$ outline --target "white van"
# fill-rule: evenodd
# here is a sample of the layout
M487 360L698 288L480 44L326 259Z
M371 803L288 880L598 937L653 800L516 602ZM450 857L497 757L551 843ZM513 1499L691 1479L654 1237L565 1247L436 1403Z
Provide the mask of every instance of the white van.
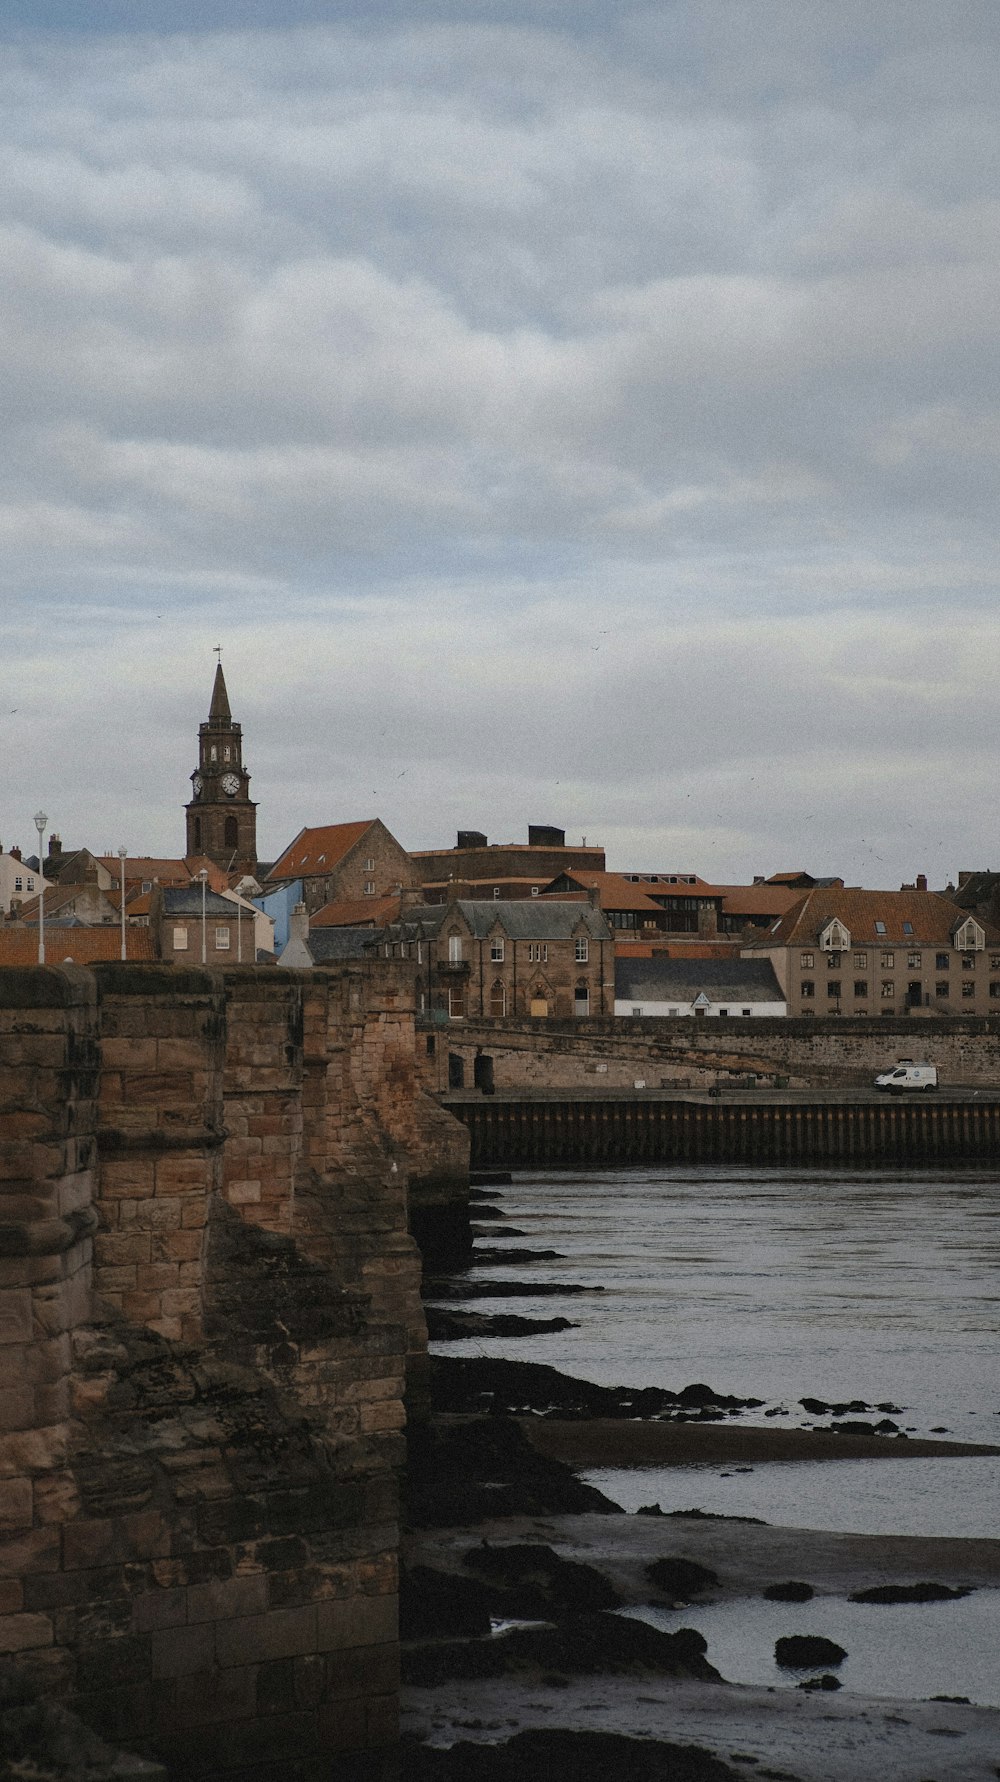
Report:
M932 1091L938 1087L937 1067L926 1063L916 1063L909 1060L902 1060L891 1070L874 1078L874 1088L893 1094L915 1091Z

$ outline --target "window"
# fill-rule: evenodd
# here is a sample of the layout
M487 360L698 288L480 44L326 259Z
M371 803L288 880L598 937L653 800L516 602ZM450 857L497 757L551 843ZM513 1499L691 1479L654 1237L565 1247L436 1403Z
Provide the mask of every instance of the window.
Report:
M893 980L882 980L881 985L881 998L884 1000L894 998L895 993Z
M215 947L217 951L229 950L230 946L230 929L228 925L223 926L217 926L215 930Z
M539 895L539 886L531 886L531 895L534 897Z
M224 826L224 846L228 848L238 848L238 822L236 816L226 816Z
M886 932L886 927L885 922L877 919L874 923L875 932L877 936L885 936Z
M541 962L547 962L548 954L547 943L529 943L528 950L528 957L530 962L540 963Z
M464 1018L465 1014L465 995L464 986L450 986L448 994L448 1007L449 1017L453 1019Z
M961 994L963 999L973 998L975 994L975 985L972 980L962 982L961 989Z
M217 759L217 747L213 744L210 749L210 758L214 763Z
M34 881L33 877L29 875L27 878L27 889L30 891L34 890Z
M491 940L490 949L490 954L491 962L498 963L503 962L505 949L504 943L504 939L500 937L496 937Z
M141 888L143 893L149 893L152 889L152 881L142 881Z
M940 952L936 954L936 971L945 971L949 969L950 963L950 954Z
M803 969L813 969L814 965L814 954L811 952L803 952L800 956L800 967Z
M854 997L858 1000L865 1000L868 996L868 980L855 980L854 985Z
M841 993L841 981L838 979L834 980L832 979L827 982L827 994L829 999L839 1000Z
M865 970L867 963L867 957L865 953L856 951L853 956L853 962L855 970Z
M578 963L584 963L588 961L589 954L588 939L585 937L578 937L575 942L575 961Z
M489 1011L491 1018L504 1018L506 1014L506 989L502 980L496 978L490 988Z
M22 882L22 877L18 874L15 878L15 890L19 891L23 889Z
M964 955L962 958L962 970L968 972L975 971L975 958L971 955Z
M990 954L990 968L996 970L1000 969L1000 954Z
M230 749L227 745L223 750L224 760L228 762L230 759Z
M364 886L364 894L367 896L374 896L376 891L375 881L371 880L366 880Z
M880 965L883 970L894 968L894 952L883 951L880 956Z
M187 950L188 946L188 931L186 927L174 927L173 932L173 947L175 951Z
M370 856L366 858L364 870L368 873L375 871L375 858Z
M921 965L921 954L918 952L910 952L907 956L907 966L911 969L919 969Z
M989 985L989 994L991 999L995 999L1000 998L1000 981L992 980Z
M501 895L501 889L498 885L493 888L493 899L499 899Z
M751 1014L751 1008L741 1008L741 1015L748 1018Z
M800 987L800 993L803 998L812 998L815 994L815 985L813 980L802 980Z
M455 933L448 936L448 955L449 963L453 964L462 963L462 938L460 934Z
M947 998L950 993L948 981L938 981L935 986L935 996L941 998Z
M718 1014L720 1018L725 1018L729 1016L729 1009L719 1007Z
M840 969L841 955L839 950L831 950L828 954L828 969Z
M913 926L911 921L905 920L902 925L904 935L908 936L912 936L913 932Z
M631 1012L633 1017L638 1017L642 1015L642 1010L641 1006L632 1006ZM671 1011L672 1014L675 1011Z

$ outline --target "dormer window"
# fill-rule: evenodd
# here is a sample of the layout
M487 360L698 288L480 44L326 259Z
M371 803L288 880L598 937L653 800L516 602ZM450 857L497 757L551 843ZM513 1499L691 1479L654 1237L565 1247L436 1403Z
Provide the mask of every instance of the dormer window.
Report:
M839 919L832 918L820 932L819 943L822 950L829 952L841 952L849 949L851 944L850 933Z
M954 944L957 950L964 952L971 952L981 950L984 943L984 932L971 917L956 931Z

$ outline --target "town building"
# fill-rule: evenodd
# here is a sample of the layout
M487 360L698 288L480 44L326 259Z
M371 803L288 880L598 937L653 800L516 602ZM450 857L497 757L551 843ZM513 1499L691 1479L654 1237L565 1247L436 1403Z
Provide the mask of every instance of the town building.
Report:
M766 935L744 950L744 956L769 958L786 997L789 1016L993 1015L1000 1013L1000 929L961 909L948 898L925 890L869 891L836 885L817 887L800 898Z
M384 931L380 945L385 956L411 959L416 963L418 1009L423 1013L439 1012L452 1019L517 1017L558 1018L613 1014L614 1001L614 944L611 929L595 905L539 900L456 900L446 904L405 904L402 916Z
M279 955L278 964L289 969L312 969L319 966L340 964L344 961L370 957L375 939L371 926L354 926L330 924L319 926L311 922L304 903L299 902L291 912L288 940Z
M763 1018L786 1017L787 1003L770 961L741 958L718 959L678 958L617 958L615 969L615 1015L628 1017Z
M540 895L554 877L573 866L594 872L605 871L604 848L587 845L585 838L578 847L566 845L564 830L546 825L529 825L527 843L490 844L485 833L471 830L458 831L455 849L414 851L410 856L415 874L412 882L420 886L427 902L449 902L457 898L474 900L487 898L512 900Z
M255 924L258 913L252 905L239 903L196 882L184 887L167 887L159 890L154 905L154 922L158 954L164 963L226 967L254 964L257 958Z
M199 726L198 765L191 775L192 797L186 808L186 855L206 855L227 873L254 874L257 866L256 805L249 797L249 774L243 764L241 726L232 718L226 685L220 660L216 671L208 720Z
M378 818L302 829L265 876L264 891L269 894L283 886L295 893L294 902L303 901L310 916L333 902L347 901L373 907L378 901L412 886L416 881L409 856ZM355 918L351 925L364 925Z
M39 876L37 866L29 864L22 859L21 849L15 846L9 853L0 850L0 915L15 914L21 904L36 894Z

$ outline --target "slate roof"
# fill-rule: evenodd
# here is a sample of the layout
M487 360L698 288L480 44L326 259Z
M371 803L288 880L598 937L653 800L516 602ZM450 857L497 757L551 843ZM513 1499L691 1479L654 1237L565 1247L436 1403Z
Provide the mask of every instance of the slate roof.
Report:
M874 943L905 945L931 944L950 945L955 931L967 918L968 912L956 908L953 900L933 892L904 891L892 892L839 887L819 887L805 894L757 943L761 946L813 945L829 920L838 918L850 933L853 944ZM1000 931L976 918L985 930L987 945L1000 947ZM884 932L876 930L876 921L883 924Z
M596 940L612 940L611 932L602 913L588 904L570 903L541 896L537 898L510 900L456 900L449 904L420 905L409 909L398 924L393 924L391 929L427 936L436 935L452 911L459 911L474 938L486 939L498 924L508 939L551 941L569 939L582 932Z
M320 876L337 866L374 825L377 818L331 825L315 828L304 828L274 864L267 876L270 880L294 878L301 876Z
M200 917L202 913L202 889L200 882L180 887L163 887L163 915L169 917ZM233 918L240 913L240 906L212 890L205 890L205 914L214 918L224 916Z
M769 961L746 959L712 960L661 958L644 959L618 958L615 967L615 997L620 1001L692 1003L703 992L711 1002L784 1003L786 999Z
M654 959L620 959L616 961L616 1000L643 1002L667 1002L692 1003L702 994L712 1002L776 1003L784 1006L785 998L770 963L761 961Z
M374 936L371 929L362 927L327 927L319 929L311 928L307 943L310 954L317 965L349 959L369 958Z

